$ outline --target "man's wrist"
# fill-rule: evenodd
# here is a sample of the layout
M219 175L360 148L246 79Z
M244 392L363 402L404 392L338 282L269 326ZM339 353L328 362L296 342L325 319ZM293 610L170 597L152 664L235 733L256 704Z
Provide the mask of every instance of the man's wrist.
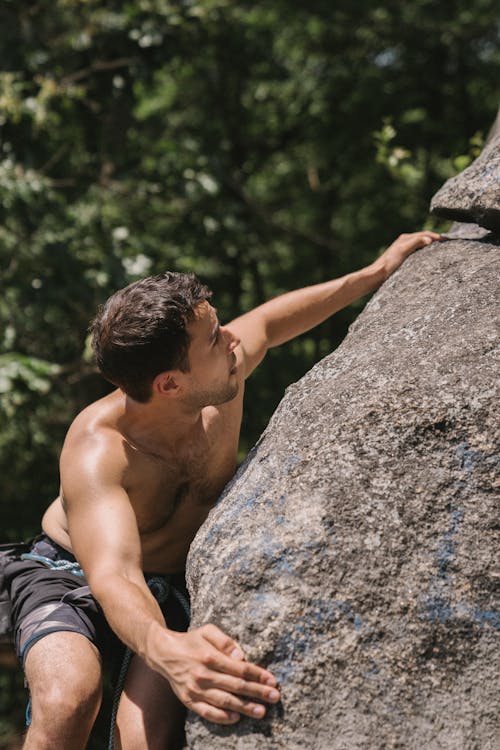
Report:
M175 649L175 644L176 632L170 630L163 624L161 624L156 621L152 621L149 626L141 649L137 650L139 655L145 662L148 666L154 669L158 661L158 654L168 652L169 648Z
M158 645L161 635L161 631L166 629L153 619L148 626L145 636L137 652L138 654L145 662L149 667L153 666L152 661L154 661L154 656L158 651Z
M385 259L382 256L378 258L371 264L366 269L369 273L372 279L374 284L377 287L384 283L390 275L389 269Z
M379 258L371 264L350 275L353 277L353 282L359 286L359 294L364 295L372 292L379 288L390 275L386 266L384 259Z

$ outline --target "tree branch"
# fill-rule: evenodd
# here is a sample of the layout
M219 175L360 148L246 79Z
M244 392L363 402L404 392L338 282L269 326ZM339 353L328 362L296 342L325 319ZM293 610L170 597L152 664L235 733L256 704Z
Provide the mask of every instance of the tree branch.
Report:
M128 58L119 58L115 60L105 61L98 61L85 68L70 74L61 79L60 84L62 86L68 86L76 82L84 79L96 72L102 72L127 67L138 60L137 56Z
M337 252L337 245L331 240L314 232L306 231L277 220L264 208L251 198L240 183L233 178L229 181L229 185L243 201L247 207L267 225L291 236L305 241L317 246L327 249L332 252Z

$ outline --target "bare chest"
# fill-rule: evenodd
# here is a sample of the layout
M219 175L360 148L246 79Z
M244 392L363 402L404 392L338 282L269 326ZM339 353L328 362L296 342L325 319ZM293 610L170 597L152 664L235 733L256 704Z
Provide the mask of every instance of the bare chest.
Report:
M137 521L142 547L144 570L152 572L173 572L183 568L189 545L236 469L236 445L221 440L200 450L195 447L182 458L169 462L141 457L134 464L127 490Z
M136 516L140 535L146 535L174 521L187 521L199 511L201 515L213 506L226 484L233 475L236 467L235 456L228 455L215 466L207 460L195 461L188 465L173 467L157 465L143 467L140 481L131 483L127 488L129 497Z

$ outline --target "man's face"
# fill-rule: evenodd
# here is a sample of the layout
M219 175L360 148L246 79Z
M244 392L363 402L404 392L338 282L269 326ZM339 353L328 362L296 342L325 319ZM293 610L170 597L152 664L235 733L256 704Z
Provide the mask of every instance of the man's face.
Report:
M208 302L203 302L195 309L195 319L187 326L191 341L188 352L190 371L185 374L188 380L189 390L188 397L197 408L225 403L231 400L237 395L239 386L237 374L235 348L239 345L239 340L231 334L229 330L220 326L216 311Z

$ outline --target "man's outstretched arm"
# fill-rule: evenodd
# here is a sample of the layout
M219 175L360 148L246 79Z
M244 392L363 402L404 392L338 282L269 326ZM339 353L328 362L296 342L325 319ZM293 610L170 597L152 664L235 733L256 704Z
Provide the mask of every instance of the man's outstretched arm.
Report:
M286 342L318 325L336 312L379 287L404 261L414 251L435 241L443 239L441 235L431 231L423 231L410 234L404 234L397 238L381 256L371 264L360 270L326 282L287 293L269 301L228 324L228 329L240 339L244 360L245 378L251 373L264 357L268 349Z

